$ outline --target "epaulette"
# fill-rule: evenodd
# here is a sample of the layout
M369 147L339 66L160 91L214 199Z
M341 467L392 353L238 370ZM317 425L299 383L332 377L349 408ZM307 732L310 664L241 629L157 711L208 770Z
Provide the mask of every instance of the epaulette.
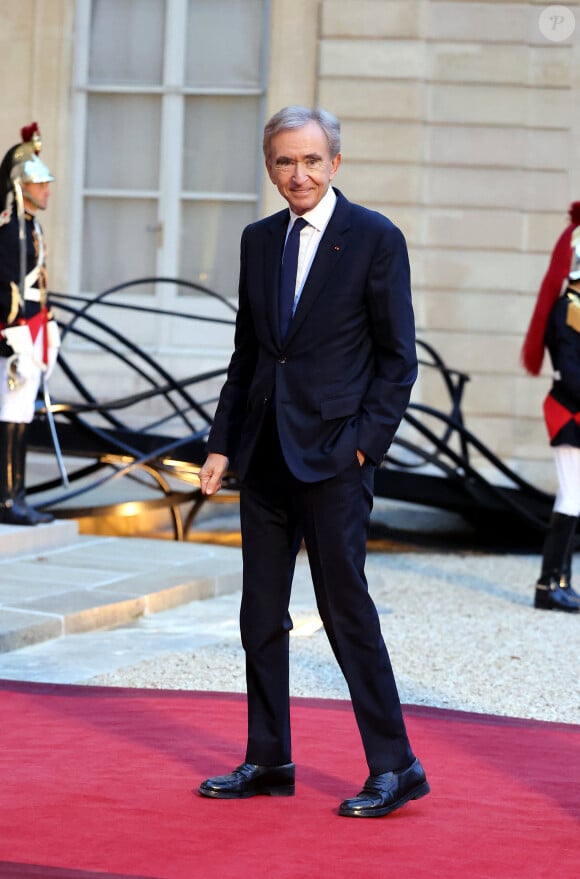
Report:
M576 291L568 290L565 297L568 299L568 304L566 314L566 324L577 332L580 332L580 299Z

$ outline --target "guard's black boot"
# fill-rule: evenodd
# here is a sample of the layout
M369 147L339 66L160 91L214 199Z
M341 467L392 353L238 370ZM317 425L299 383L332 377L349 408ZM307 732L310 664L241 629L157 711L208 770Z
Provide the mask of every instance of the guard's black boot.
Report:
M574 613L580 611L580 602L569 595L566 589L561 587L559 580L552 580L547 583L538 581L535 592L534 607L538 609L553 610L559 610Z
M25 489L26 457L28 442L28 438L30 427L30 423L18 423L16 433L16 440L14 448L15 460L14 467L15 479L16 500L20 508L25 510L28 521L26 524L34 525L39 524L48 524L54 520L54 516L48 512L40 511L27 503Z
M0 422L0 523L7 524L32 526L51 522L54 518L51 514L39 512L25 501L24 483L26 448L26 438L28 425L8 422Z
M568 556L573 544L576 527L577 518L558 513L552 513L549 530L543 548L543 558L541 575L536 585L534 604L535 608L549 610L553 609L572 613L580 611L580 603L570 595L567 588L561 585L562 578L565 573Z
M572 559L575 547L576 537L576 530L572 534L567 551L566 556L560 578L560 586L573 601L580 605L580 595L572 586Z

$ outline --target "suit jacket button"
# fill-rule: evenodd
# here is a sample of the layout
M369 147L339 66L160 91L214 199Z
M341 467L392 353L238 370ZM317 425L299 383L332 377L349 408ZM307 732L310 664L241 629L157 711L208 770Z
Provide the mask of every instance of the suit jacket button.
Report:
M282 365L286 363L286 355L285 357L284 355L279 358L278 363Z

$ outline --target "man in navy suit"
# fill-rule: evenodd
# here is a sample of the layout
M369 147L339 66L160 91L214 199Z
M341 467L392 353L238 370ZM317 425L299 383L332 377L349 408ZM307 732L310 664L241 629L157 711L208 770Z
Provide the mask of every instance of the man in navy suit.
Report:
M204 780L198 792L210 798L243 798L261 794L285 796L294 794L295 769L291 754L289 698L289 600L297 553L304 539L319 612L332 648L347 682L370 773L360 793L340 805L339 814L354 817L380 817L430 792L424 771L412 751L406 732L395 680L365 576L366 542L372 505L374 471L388 449L408 403L417 368L408 256L403 234L384 216L351 203L330 185L341 163L339 121L327 111L288 106L271 118L265 127L263 148L268 174L290 207L243 230L235 346L208 442L208 455L199 477L205 495L218 491L227 468L234 466L241 481L240 506L244 572L240 620L242 642L246 656L248 735L245 762L229 774ZM298 253L290 305L280 300L280 288L287 289L291 231L297 220L294 238Z

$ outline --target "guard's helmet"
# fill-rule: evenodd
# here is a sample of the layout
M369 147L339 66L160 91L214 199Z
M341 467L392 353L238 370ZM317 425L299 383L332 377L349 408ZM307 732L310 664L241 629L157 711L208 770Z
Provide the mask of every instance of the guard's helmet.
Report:
M12 153L10 176L11 180L23 183L37 183L52 182L55 178L39 157L42 145L38 124L33 122L30 126L24 127L21 131L22 142L14 147Z

